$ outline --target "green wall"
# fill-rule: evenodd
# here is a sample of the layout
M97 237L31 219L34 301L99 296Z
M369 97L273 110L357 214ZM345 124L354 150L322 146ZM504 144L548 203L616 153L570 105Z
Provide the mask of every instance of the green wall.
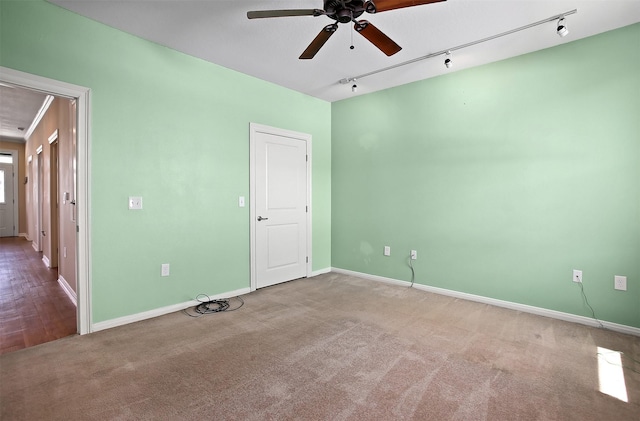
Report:
M640 328L640 47L640 23L625 28L515 58L339 102L332 104L332 267L409 281L411 274L407 261L411 248L419 251L415 266L417 283L585 316L592 316L582 299L579 285L572 281L572 269L583 269L584 290L599 319ZM628 292L613 290L613 275L628 276ZM391 257L383 257L383 246L391 245Z
M640 24L543 51L364 96L330 104L153 44L84 18L43 1L0 1L0 65L92 88L91 186L93 319L94 323L186 301L203 292L214 294L249 287L249 207L237 208L237 196L249 197L249 121L312 134L313 140L313 270L320 270L331 266L404 280L411 278L406 259L410 249L417 249L416 279L418 283L586 316L591 316L570 273L573 268L584 270L584 287L598 318L640 328L640 54ZM127 211L126 202L130 194L144 197L144 211ZM628 275L628 292L613 291L613 275ZM171 262L171 277L160 278L160 263ZM392 247L391 257L381 255L384 244ZM350 116L363 116L354 123Z
M1 1L0 5L0 65L22 71L91 88L92 92L91 174L92 284L93 321L98 322L187 301L200 293L215 294L250 287L249 207L238 208L238 196L249 198L249 123L253 122L312 134L313 271L330 267L331 181L331 104L200 60L121 32L42 1ZM131 194L143 196L143 211L128 211L126 201ZM160 264L171 263L171 277L160 278Z

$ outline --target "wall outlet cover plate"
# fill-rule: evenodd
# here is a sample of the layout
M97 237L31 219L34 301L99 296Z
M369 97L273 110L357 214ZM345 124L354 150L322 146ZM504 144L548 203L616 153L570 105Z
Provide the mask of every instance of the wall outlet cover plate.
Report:
M132 210L141 210L142 208L142 197L135 197L131 196L130 198L129 196L129 209Z
M624 291L628 290L627 289L627 277L625 276L616 276L618 275L614 276L614 289Z
M582 283L582 270L575 270L574 268L573 273L573 279L572 277L573 282Z

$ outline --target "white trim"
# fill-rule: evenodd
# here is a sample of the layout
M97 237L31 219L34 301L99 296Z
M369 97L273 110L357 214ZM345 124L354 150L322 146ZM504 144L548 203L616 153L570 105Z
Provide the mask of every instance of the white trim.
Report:
M47 268L51 268L51 266L49 258L45 255L43 254L42 260Z
M36 154L38 155L42 153L43 151L43 145L40 145L36 150Z
M331 267L326 267L328 268L319 269L321 270L312 271L310 276L313 277L328 273L332 272L331 271Z
M250 154L249 158L250 180L250 197L249 202L250 206L250 290L255 291L257 287L257 275L255 250L256 238L256 231L255 222L256 218L255 203L255 182L256 172L255 168L256 162L255 156L256 152L255 143L255 131L258 129L254 127L254 123L250 123Z
M143 312L127 316L117 318L93 324L92 331L95 332L120 326L152 318L161 316L179 311L198 305L201 301L195 300L176 304ZM215 295L208 295L211 300L225 299L246 294L250 292L249 288L244 288L226 293Z
M433 293L491 305L537 315L595 327L600 327L600 322L606 329L632 335L640 336L640 328L600 320L599 322L591 318L538 307L491 298L457 291L414 283L413 288ZM412 284L410 282L347 270L333 267L332 271L341 274L358 277L379 282L408 287Z
M256 243L256 234L255 230L256 226L255 193L256 188L255 175L255 156L256 152L255 147L255 137L258 132L288 137L306 142L307 166L307 201L308 211L306 214L307 241L306 248L306 252L308 259L306 263L306 277L312 277L312 262L313 258L312 239L312 205L311 201L312 193L312 136L309 134L282 129L255 123L250 123L250 157L249 161L250 165L250 290L254 292L257 288L256 257L255 251Z
M77 307L77 296L75 292L61 274L60 276L59 274L58 282L66 294L75 306Z
M22 237L26 239L27 240L29 240L28 235L27 233L18 233L18 237Z
M87 87L82 92L78 92L76 99L77 120L76 121L77 155L76 159L77 163L76 178L77 182L75 195L76 205L77 249L76 250L78 278L77 282L78 304L78 333L82 335L91 332L92 320L92 314L91 310L92 302L91 290L92 286L91 269L91 222L90 217L91 187L91 92Z
M51 144L57 140L58 138L58 129L57 129L49 136L48 141L48 143Z
M91 201L90 159L91 131L90 121L91 111L91 89L35 75L0 66L0 82L5 82L28 89L37 90L52 95L69 98L75 98L77 102L77 175L76 209L77 213L77 255L78 333L83 334L90 333L92 324L91 315L91 229L89 208Z
M31 135L41 120L43 118L54 99L53 95L47 95L44 100L42 105L28 129L23 136L26 141Z
M312 267L313 258L312 235L313 231L312 226L312 214L313 210L312 201L312 161L313 163L312 154L312 136L310 135L305 135L307 160L307 204L308 208L306 224L307 224L307 258L308 256L306 271L306 276L309 277L313 276Z
M33 155L29 155L27 161L27 163L31 163L33 159Z

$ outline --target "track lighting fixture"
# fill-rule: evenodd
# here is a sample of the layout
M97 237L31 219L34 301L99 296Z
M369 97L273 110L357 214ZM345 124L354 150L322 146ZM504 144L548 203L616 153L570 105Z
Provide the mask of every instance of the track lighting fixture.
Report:
M564 19L568 16L577 13L578 9L573 9L557 15L551 16L545 19L522 26L514 29L460 45L441 50L403 62L392 65L378 70L374 70L360 75L341 79L338 83L345 84L353 82L358 79L374 75L388 71L424 60L445 55L445 59L444 63L447 68L451 68L453 64L451 53L458 50L489 41L541 25L557 21L557 32L559 36L563 37L569 34L569 31L564 24ZM355 92L357 88L354 82L351 91Z
M447 50L444 63L447 68L451 68L453 65L453 63L451 57L451 52Z
M562 17L558 22L557 30L557 34L561 37L566 37L564 36L568 35L569 31L565 25L564 24L564 17Z

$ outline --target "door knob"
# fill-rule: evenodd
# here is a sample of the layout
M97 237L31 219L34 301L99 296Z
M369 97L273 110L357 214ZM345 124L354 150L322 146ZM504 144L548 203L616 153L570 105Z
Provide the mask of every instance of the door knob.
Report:
M260 216L258 216L257 220L259 221L268 220L268 218L264 218Z

